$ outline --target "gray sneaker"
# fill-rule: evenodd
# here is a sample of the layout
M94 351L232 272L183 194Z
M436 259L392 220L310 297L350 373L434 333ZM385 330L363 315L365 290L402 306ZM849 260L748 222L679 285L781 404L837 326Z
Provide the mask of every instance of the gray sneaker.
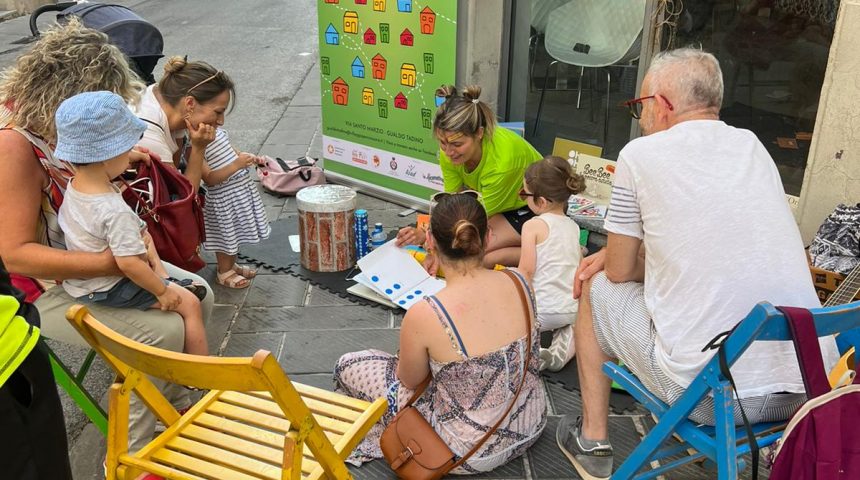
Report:
M556 439L559 447L572 464L580 476L586 480L606 480L611 477L613 465L613 451L610 443L586 441L581 440L582 416L565 415L559 422L556 433Z

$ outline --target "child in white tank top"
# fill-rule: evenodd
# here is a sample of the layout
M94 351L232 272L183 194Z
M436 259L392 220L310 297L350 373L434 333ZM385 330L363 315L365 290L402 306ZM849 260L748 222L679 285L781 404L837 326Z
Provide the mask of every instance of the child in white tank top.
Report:
M579 244L580 232L578 225L566 215L568 197L584 190L584 178L573 172L568 162L560 157L549 156L527 168L520 195L537 216L527 221L522 231L521 257L517 268L531 279L534 288L538 319L541 331L554 331L551 347L540 351L540 368L558 372L574 355L573 326L578 308L578 301L573 298L572 292L574 276L582 257L582 251Z

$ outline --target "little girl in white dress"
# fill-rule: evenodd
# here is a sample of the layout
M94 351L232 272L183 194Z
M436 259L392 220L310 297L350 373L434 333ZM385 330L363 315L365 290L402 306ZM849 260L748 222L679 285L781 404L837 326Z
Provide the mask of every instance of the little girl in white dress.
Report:
M232 288L246 288L250 283L250 279L256 276L256 271L250 267L235 263L240 245L257 243L269 237L271 230L263 203L257 187L252 180L248 167L259 163L259 157L245 152L237 152L230 143L226 130L218 128L215 139L206 147L204 155L208 168L204 168L203 179L207 189L204 207L204 215L206 238L203 245L206 250L215 251L217 262L216 283Z

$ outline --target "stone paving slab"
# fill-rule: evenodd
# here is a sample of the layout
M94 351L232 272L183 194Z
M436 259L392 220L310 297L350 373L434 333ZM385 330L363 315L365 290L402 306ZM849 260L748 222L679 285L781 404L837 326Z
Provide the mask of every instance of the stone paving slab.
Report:
M239 333L244 333L258 331L273 332L354 329L373 329L388 328L390 323L390 316L387 311L372 307L356 305L350 306L325 306L244 308L237 318L233 331Z
M307 282L303 280L287 275L273 275L263 274L257 276L248 291L249 292L243 306L250 307L296 306L304 305L307 287Z
M308 298L305 307L327 306L361 306L347 297L343 297L318 286L311 284L309 288Z
M230 335L227 346L223 353L224 357L246 357L254 355L258 350L263 349L270 351L277 357L280 353L284 340L285 333L238 333Z
M342 354L371 348L393 353L397 350L399 331L388 329L350 330L310 331L290 332L286 334L283 350L279 358L279 362L288 373L316 373L331 372L336 362Z

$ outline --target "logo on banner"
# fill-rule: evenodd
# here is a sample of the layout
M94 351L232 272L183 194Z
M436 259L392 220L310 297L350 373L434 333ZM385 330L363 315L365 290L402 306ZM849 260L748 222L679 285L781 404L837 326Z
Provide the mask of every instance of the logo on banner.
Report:
M396 171L398 166L396 161L395 157L392 157L392 158L389 165L391 170L394 171Z
M423 176L423 180L424 179L430 183L436 185L441 186L445 185L442 177L437 175L430 175L429 173L425 173Z
M414 164L410 164L407 168L405 172L405 175L414 179L417 173L415 169L415 165Z
M368 161L365 152L358 150L354 149L352 152L352 161L358 164L367 165Z
M380 159L378 155L373 155L372 160L373 166L378 168L380 165Z

